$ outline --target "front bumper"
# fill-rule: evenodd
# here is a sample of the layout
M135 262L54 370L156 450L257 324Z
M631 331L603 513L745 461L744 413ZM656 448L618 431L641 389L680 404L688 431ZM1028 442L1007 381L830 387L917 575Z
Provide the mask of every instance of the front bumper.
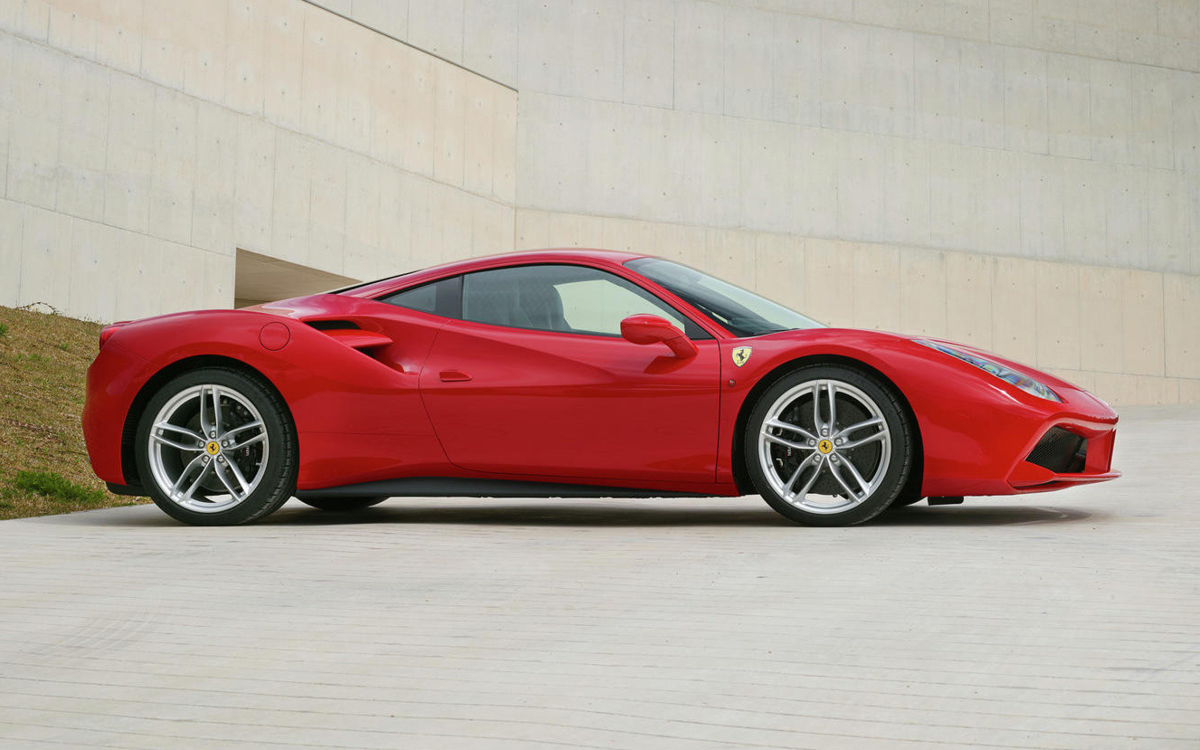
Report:
M1013 491L1021 493L1047 491L1080 484L1094 483L1118 478L1122 474L1110 468L1115 440L1115 424L1067 418L1055 420L1039 433L1031 448L1009 473L1007 480ZM1077 439L1080 444L1074 466L1066 467L1054 465L1055 461L1042 459L1037 453L1057 438L1056 431L1060 436L1063 432Z
M1009 495L1052 490L1075 485L1111 480L1120 476L1111 466L1118 414L1087 392L1053 378L1050 385L1063 399L1061 403L1041 399L982 378L946 381L937 395L914 405L926 450L922 494L926 496L970 496ZM1087 440L1087 451L1081 466L1048 468L1028 460L1040 441L1055 427Z

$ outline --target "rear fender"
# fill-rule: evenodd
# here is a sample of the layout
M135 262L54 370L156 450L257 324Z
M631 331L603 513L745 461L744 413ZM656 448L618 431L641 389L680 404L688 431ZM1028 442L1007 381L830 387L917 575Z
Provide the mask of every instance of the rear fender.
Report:
M281 394L291 411L300 440L300 486L367 481L394 468L397 461L425 463L444 459L417 389L420 367L443 320L370 301L349 298L344 305L330 304L315 313L313 320L327 321L338 316L344 323L377 334L366 348L355 348L365 337L336 337L316 328L305 317L272 314L263 309L194 312L155 318L126 325L114 333L93 365L88 402L94 415L120 413L124 419L85 419L90 449L96 443L97 472L104 480L127 484L124 469L112 470L113 462L100 443L122 444L123 425L137 422L136 410L166 378L156 377L226 360L257 373Z

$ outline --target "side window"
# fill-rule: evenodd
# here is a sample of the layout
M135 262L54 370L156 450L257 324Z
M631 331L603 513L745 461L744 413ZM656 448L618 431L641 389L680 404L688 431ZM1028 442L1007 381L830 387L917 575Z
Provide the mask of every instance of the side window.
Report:
M620 336L620 321L631 315L644 313L662 316L682 330L687 330L689 321L638 287L618 277L611 277L617 284L605 279L595 279L563 283L557 287L561 297L566 321L575 331Z
M456 276L404 290L395 294L379 299L379 301L412 310L453 318L459 317L462 276Z
M518 328L620 337L620 321L629 315L647 313L664 317L694 338L708 338L703 330L653 295L621 277L589 267L565 265L532 265L471 273L465 276L462 295L464 320Z

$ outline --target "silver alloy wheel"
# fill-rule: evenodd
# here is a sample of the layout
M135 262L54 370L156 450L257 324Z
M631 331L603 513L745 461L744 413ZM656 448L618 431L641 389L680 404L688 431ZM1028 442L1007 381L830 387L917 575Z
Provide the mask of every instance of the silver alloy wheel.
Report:
M883 414L875 401L858 388L840 380L820 379L800 384L784 393L772 404L765 417L758 438L758 455L762 471L774 491L789 504L803 511L816 514L836 514L855 508L869 498L879 487L887 473L892 447L891 433ZM780 446L803 457L793 469L789 468L781 475L778 457L772 455L772 446ZM836 495L810 495L822 474L832 477L841 492ZM812 404L799 415L786 422L781 416L806 397L811 397ZM868 463L853 453L854 449L878 443L879 453ZM847 425L839 422L838 406L841 402L844 412L865 413L868 417Z
M194 512L213 513L227 510L243 502L261 483L266 470L269 448L267 429L261 414L249 399L234 389L213 384L201 384L184 389L166 402L156 415L149 433L147 449L150 467L157 485L172 502Z

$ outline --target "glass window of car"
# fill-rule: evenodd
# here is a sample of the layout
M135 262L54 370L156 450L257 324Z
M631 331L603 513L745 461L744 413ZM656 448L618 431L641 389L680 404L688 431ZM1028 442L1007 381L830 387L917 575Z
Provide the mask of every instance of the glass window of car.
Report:
M693 306L736 337L749 337L787 330L806 329L824 327L821 323L751 292L686 266L659 258L645 257L628 261L625 265L660 285Z
M455 276L404 290L380 299L379 301L405 308L446 317L459 318L459 301L461 293L462 276Z
M539 264L480 271L465 275L462 295L463 320L517 328L608 336L620 336L620 322L632 314L646 313L663 317L681 329L691 338L709 338L708 334L693 322L647 291L616 275L586 266Z

